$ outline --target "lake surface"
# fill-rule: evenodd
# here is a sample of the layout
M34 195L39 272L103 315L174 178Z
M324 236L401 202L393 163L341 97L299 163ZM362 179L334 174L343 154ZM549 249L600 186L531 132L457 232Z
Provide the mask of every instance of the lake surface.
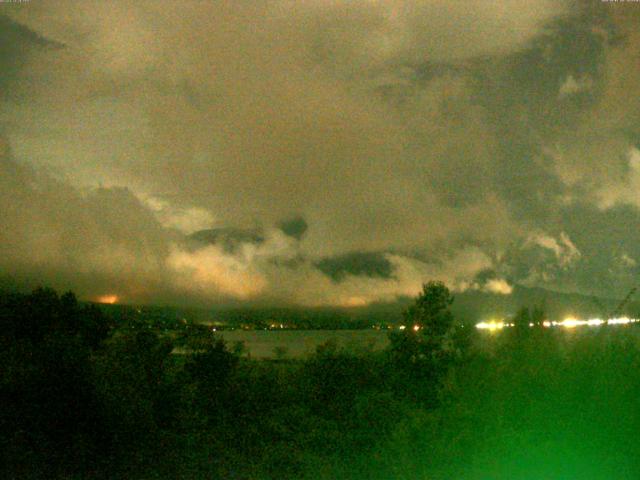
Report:
M216 333L224 338L231 349L236 342L244 342L245 350L252 358L299 358L314 353L318 346L329 341L334 341L340 347L355 351L366 350L382 350L389 344L389 330L363 329L365 330L243 330L221 331ZM575 339L585 335L589 336L612 329L628 330L632 324L640 325L639 321L635 319L630 320L626 318L610 320L610 326L604 326L602 320L565 320L561 322L547 322L556 335L564 338L561 344L569 348ZM500 330L508 325L496 324L491 328L479 327L481 332L486 333L478 336L480 349L491 349L496 346L492 340L500 337Z
M385 348L388 344L388 330L369 330L244 330L222 331L217 333L228 342L230 348L237 342L243 342L250 356L256 358L272 358L280 356L287 358L298 358L313 353L318 346L329 341L335 341L338 346L352 350L361 350L366 349L379 350Z

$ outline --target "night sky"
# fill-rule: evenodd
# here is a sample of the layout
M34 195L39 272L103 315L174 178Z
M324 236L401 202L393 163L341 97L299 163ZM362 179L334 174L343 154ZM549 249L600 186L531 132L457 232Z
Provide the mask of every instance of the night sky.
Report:
M475 289L508 295L515 285L620 297L640 280L640 3L550 0L394 0L72 1L34 1L0 4L0 283L73 289L82 299L125 302L203 305L254 303L357 306L417 293L425 280L441 279L455 291Z

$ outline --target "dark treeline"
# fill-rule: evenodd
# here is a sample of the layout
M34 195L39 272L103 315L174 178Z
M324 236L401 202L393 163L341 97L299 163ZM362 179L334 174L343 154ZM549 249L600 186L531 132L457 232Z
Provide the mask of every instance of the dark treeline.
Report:
M217 479L469 479L534 478L633 479L640 473L640 448L635 437L640 428L640 342L634 327L580 332L542 329L512 329L487 338L457 327L450 309L453 299L443 284L430 282L404 313L406 323L422 328L393 333L388 350L351 352L328 343L303 360L256 361L243 356L206 330L190 329L177 338L111 325L97 307L78 303L73 295L40 288L29 295L4 295L0 300L0 478ZM176 345L189 347L191 355L171 354Z
M179 338L165 337L151 331L113 328L97 306L79 304L71 292L60 296L53 290L40 288L29 295L4 295L0 301L0 331L2 372L0 387L0 448L5 478L298 478L342 468L350 469L367 459L367 455L388 436L409 410L436 406L439 386L456 353L451 342L452 318L448 310L450 295L441 283L425 287L423 311L410 312L412 323L419 322L434 332L432 336L408 332L394 335L388 352L349 353L330 343L320 346L315 354L301 361L256 361L242 357L239 350L232 351L207 329L186 329ZM171 354L177 345L192 351L188 356Z

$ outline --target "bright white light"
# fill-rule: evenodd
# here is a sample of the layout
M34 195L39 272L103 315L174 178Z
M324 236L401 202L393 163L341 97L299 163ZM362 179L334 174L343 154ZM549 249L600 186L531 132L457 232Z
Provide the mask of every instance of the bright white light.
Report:
M575 328L575 327L584 325L588 322L581 320L580 320L570 317L558 323L558 325L562 326L566 328Z
M542 326L546 328L561 327L572 329L581 326L623 325L640 322L640 319L636 319L627 317L617 317L606 320L599 318L593 318L586 320L579 319L572 317L568 317L561 321L552 321L546 320L542 322ZM515 327L515 323L507 323L493 320L488 322L481 322L476 324L476 328L491 331L500 330L507 327ZM535 323L529 323L529 327L534 327Z
M623 325L634 322L630 318L626 317L620 317L618 318L613 318L608 320L609 325Z
M402 325L398 328L401 330L405 330L406 328L406 326Z
M484 329L488 330L493 331L501 329L505 327L505 324L502 322L490 321L492 322L481 322L477 324L476 323L476 328L480 329Z
M413 328L413 330L417 332L419 329L420 331L420 326L418 325L414 325Z

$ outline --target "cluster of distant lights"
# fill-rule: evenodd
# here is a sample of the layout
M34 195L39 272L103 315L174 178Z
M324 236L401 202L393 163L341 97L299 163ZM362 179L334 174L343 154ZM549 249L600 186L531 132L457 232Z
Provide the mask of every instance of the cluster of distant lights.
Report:
M422 328L421 327L420 325L413 325L413 327L411 327L412 330L417 332L418 331ZM406 330L407 326L403 325L400 325L399 328L399 330Z
M594 318L586 320L582 320L571 317L569 317L561 321L551 321L547 320L543 321L541 325L545 328L562 327L570 329L582 326L598 327L604 325L623 325L639 323L640 319L625 317L617 317L606 320L599 318ZM514 328L516 323L493 320L490 321L477 323L475 327L480 330L497 331L506 328ZM95 300L99 303L110 304L116 304L120 298L116 295L102 295ZM286 326L282 324L270 324L271 329L282 329ZM413 325L410 329L417 332L421 329L421 325ZM404 325L400 325L399 329L404 331L408 327ZM533 322L527 325L531 328L537 326ZM212 331L216 332L215 326Z
M599 318L595 318L586 320L582 320L570 317L560 321L543 321L541 325L545 328L559 327L570 328L568 329L584 326L596 327L604 325L626 325L640 322L640 319L636 319L627 317L618 317L605 320ZM494 331L515 327L514 323L499 321L493 321L476 323L476 329ZM537 325L533 323L529 323L530 328Z

